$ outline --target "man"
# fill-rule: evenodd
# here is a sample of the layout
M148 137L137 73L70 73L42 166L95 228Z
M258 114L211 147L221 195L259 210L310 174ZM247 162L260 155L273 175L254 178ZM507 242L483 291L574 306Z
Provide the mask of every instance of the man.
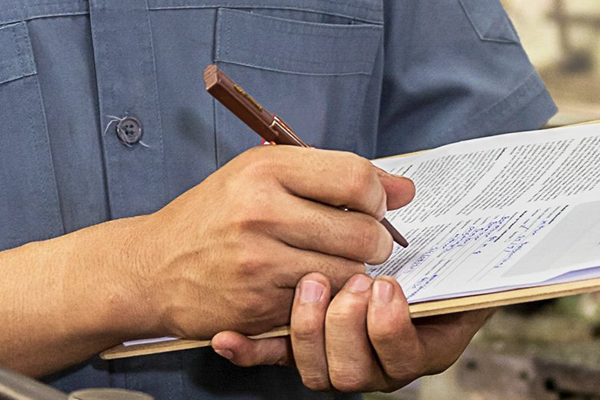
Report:
M0 363L45 380L66 391L81 387L114 386L145 391L160 399L225 398L337 398L344 392L396 389L421 375L441 371L455 360L487 316L484 311L411 323L400 287L387 277L373 281L364 275L364 263L382 263L390 255L392 240L379 222L386 210L405 206L415 194L411 181L376 171L365 158L412 151L472 137L539 127L556 109L524 53L498 0L383 1L267 0L4 0L0 6L0 231L2 281L0 285ZM203 91L203 68L214 61L269 109L281 115L311 146L337 151L260 146L257 137ZM108 362L93 357L98 352L126 340L165 335L207 339L218 333L213 345L217 353L239 365L295 364L298 370L273 366L239 368L207 349ZM251 342L239 334L255 334L291 321L293 338Z

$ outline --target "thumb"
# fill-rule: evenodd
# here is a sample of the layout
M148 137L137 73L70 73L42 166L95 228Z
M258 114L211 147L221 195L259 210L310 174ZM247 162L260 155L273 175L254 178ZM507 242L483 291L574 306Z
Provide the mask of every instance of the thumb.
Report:
M261 365L293 365L293 356L289 337L282 337L263 339L251 339L239 333L231 331L226 331L217 334L212 340L211 345L216 353L229 360L236 365L246 367Z
M415 196L416 189L412 180L404 177L390 174L383 170L377 167L375 167L380 180L386 192L387 198L387 204L388 210L393 210L405 206L411 202Z

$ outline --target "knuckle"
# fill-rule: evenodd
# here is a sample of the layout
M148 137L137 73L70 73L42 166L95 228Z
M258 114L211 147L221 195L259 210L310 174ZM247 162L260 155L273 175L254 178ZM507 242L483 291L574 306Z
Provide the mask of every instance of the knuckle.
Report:
M383 227L379 222L373 221L373 225L370 234L371 239L375 247L370 254L370 261L375 264L383 263L389 258L392 253L393 249L393 239L389 233L385 232Z
M307 342L312 342L322 334L323 327L321 323L315 318L307 318L293 325L293 337L296 341Z
M374 171L372 166L369 161L358 156L352 155L352 162L349 164L348 193L352 198L359 199L363 197L371 188L374 176Z
M241 160L240 175L245 178L253 179L268 180L272 179L276 174L281 163L280 159L282 158L277 156L281 151L281 149L275 148L279 146L257 146L246 151L239 157Z
M330 385L328 377L324 376L320 374L308 374L302 373L302 381L305 386L310 389L314 391L325 391L330 389Z
M269 203L269 197L267 190L254 190L244 193L243 199L238 199L236 206L236 211L232 218L234 228L236 228L238 232L253 231L261 231L268 228L269 224L272 223L269 214L264 212L264 205Z
M229 218L232 222L234 232L240 235L244 235L248 233L252 233L271 236L280 229L285 228L287 224L285 219L288 213L283 207L279 207L279 202L285 202L286 199L266 188L256 186L256 190L250 191L239 197L235 202L235 213ZM270 208L268 212L265 211L265 204L275 204L275 206Z
M255 146L243 152L240 157L244 161L246 166L253 169L257 166L264 166L268 165L274 161L273 153L269 151L267 147L259 146Z
M332 271L331 276L331 294L337 294L349 279L353 276L357 274L366 274L366 268L365 264L361 262L353 261L347 260L349 261L342 262L340 266Z
M240 205L232 222L234 230L239 234L242 234L248 231L252 231L256 228L259 223L258 218L259 218L259 214L256 209L248 204Z
M248 246L244 246L240 249L239 249L235 257L238 268L238 274L244 278L253 277L259 274L263 269L265 265L265 261L259 252L255 249Z
M370 260L376 257L380 251L380 241L381 241L379 228L375 226L376 220L371 222L365 222L356 227L351 234L349 242L349 248L353 249L360 260L365 261Z
M360 392L365 391L369 384L369 379L366 374L358 374L352 371L330 371L331 385L337 390L344 392Z
M397 332L394 325L390 324L375 324L369 328L369 337L371 341L380 345L384 347L393 343L398 340L397 337Z
M326 316L326 323L327 329L337 327L345 327L356 318L356 315L361 315L365 306L355 301L340 301L328 309Z

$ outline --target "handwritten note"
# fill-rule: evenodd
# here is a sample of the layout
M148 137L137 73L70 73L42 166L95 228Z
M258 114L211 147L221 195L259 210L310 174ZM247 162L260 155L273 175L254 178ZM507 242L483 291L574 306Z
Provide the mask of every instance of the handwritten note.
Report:
M455 144L409 157L399 157L373 162L378 166L393 173L403 174L414 180L418 195L412 204L402 209L388 213L388 219L407 236L412 245L407 249L395 248L388 262L369 268L371 276L392 275L401 283L409 302L414 302L496 291L500 289L537 285L553 279L577 279L579 272L590 274L594 267L600 267L600 204L600 125L592 125L521 134L505 135Z

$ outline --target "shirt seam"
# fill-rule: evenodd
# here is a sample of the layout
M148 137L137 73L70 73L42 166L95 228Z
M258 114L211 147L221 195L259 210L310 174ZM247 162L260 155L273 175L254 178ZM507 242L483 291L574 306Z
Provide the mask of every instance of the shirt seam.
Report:
M477 126L483 126L487 128L495 124L500 124L508 119L516 111L522 109L525 105L529 104L546 91L545 87L537 82L537 71L532 71L523 82L508 94L501 99L490 106L480 111L468 119L462 124L455 128L442 132L441 136L447 135L453 137L459 132L464 131L466 127ZM481 120L485 115L493 116L493 119L485 118L483 124L477 124L476 121ZM508 104L510 101L514 101L510 107L503 107L503 105ZM529 99L525 103L516 99ZM500 110L497 112L494 110Z

